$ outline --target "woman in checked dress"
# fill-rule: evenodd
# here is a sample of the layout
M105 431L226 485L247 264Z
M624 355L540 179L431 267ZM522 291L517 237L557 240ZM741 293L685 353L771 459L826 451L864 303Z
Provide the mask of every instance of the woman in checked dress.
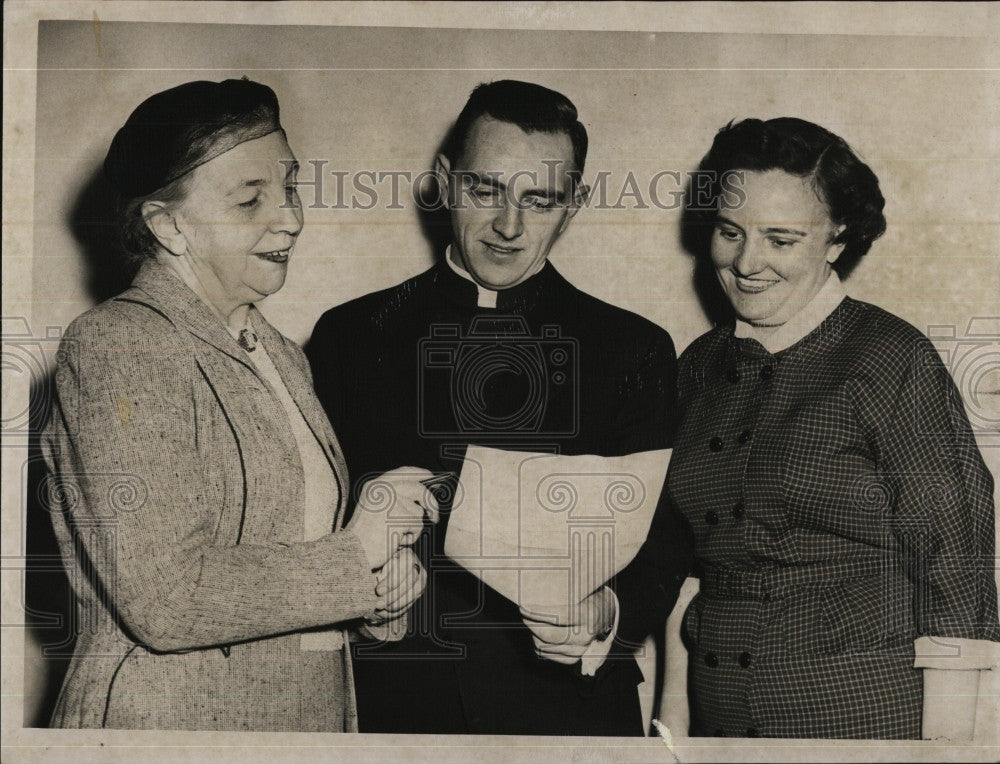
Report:
M994 562L993 482L976 445L960 396L931 343L911 325L879 308L847 297L841 281L885 229L878 179L841 138L810 122L784 117L765 122L751 119L721 129L700 168L715 178L698 254L713 269L735 315L735 324L718 326L691 344L680 360L679 388L682 411L667 488L695 530L701 589L685 615L683 631L689 647L694 735L841 738L969 737L980 670L993 665L999 639Z

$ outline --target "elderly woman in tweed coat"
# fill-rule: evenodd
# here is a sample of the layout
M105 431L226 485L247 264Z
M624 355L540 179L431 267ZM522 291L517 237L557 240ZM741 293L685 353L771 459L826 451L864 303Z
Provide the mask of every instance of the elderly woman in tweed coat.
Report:
M105 174L123 199L123 238L130 252L146 255L131 288L75 320L65 337L56 374L58 402L43 439L57 506L53 521L78 602L79 628L75 653L52 719L52 726L174 729L343 731L357 729L351 672L343 628L363 618L373 625L403 614L423 588L425 575L412 552L392 539L410 543L437 506L420 483L429 473L401 468L374 484L379 496L362 497L351 524L342 528L348 482L342 452L312 389L308 366L300 349L274 329L252 305L280 288L303 217L293 183L296 165L278 120L278 103L271 88L245 80L188 83L153 96L138 107L114 139L105 162Z
M680 358L679 387L682 412L668 479L668 492L694 526L701 590L685 614L683 632L688 642L694 735L861 738L970 737L979 672L996 662L997 623L992 479L979 453L956 388L930 342L906 322L872 305L846 298L840 280L886 228L877 178L838 136L800 119L742 121L721 130L700 169L715 179L710 204L698 200L708 219L695 249L720 284L736 318L696 340Z

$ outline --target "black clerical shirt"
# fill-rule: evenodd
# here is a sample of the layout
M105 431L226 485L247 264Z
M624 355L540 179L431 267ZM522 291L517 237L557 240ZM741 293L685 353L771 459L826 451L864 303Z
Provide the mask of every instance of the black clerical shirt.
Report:
M467 444L541 452L614 456L671 447L675 410L676 357L670 336L651 322L585 294L568 283L549 262L527 281L498 293L495 308L479 308L477 287L443 262L396 287L364 296L328 311L318 322L308 349L317 392L330 417L346 455L354 498L365 481L395 467L412 466L458 475ZM361 731L383 732L612 735L642 734L636 685L642 679L629 648L664 623L690 566L690 532L685 521L662 501L645 547L612 584L621 605L616 647L594 679L581 676L579 665L565 666L538 659L517 607L444 558L442 550L448 514L416 546L430 574L428 589L411 611L408 636L399 643L356 645L353 650Z

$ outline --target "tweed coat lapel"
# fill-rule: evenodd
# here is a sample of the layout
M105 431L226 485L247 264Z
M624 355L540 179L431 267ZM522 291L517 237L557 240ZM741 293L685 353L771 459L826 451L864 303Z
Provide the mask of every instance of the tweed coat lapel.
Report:
M151 260L144 263L133 284L136 288L121 295L118 299L141 302L159 311L181 329L207 345L196 351L197 364L222 409L239 445L245 491L242 516L235 523L235 539L259 542L275 539L284 541L297 540L301 537L303 520L302 469L293 433L281 406L270 387L250 358L204 302L164 265ZM264 336L265 345L300 410L310 408L301 401L309 397L291 364L287 356L295 351L263 318L256 309L251 308L255 329ZM332 427L328 438L318 437L337 476L347 486L342 458L335 458L330 449ZM313 412L303 415L313 432L323 432ZM236 373L232 361L239 362L246 373ZM266 412L274 412L270 419L272 427L265 427ZM336 513L339 521L345 496Z
M244 351L205 303L177 276L164 265L150 258L144 262L133 282L133 287L117 299L136 299L131 293L137 288L150 298L139 300L161 311L171 322L211 345L247 367L256 373L256 369Z
M301 351L269 324L255 307L250 307L250 320L308 426L320 444L341 488L341 493L332 528L338 528L343 516L350 484L343 452L327 417L308 382L311 377L307 363ZM171 321L247 368L254 374L265 391L270 387L248 355L200 298L165 266L154 260L146 260L133 283L152 299L143 301L164 313ZM203 354L201 361L202 368L218 394L221 387L237 396L236 405L245 406L247 401L239 399L245 396L256 397L262 391L255 387L234 391L232 374L224 364L217 364ZM252 416L242 421L240 417L230 423L237 428L244 422L254 421ZM247 474L248 491L259 477Z

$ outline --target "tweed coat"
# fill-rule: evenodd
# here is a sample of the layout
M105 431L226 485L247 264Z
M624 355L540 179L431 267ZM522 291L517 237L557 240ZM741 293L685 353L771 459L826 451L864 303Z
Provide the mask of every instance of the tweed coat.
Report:
M702 589L685 614L683 633L689 644L694 734L829 738L916 738L920 736L922 679L914 664L914 639L920 635L999 640L993 552L993 480L979 453L958 392L933 346L916 329L877 307L846 298L819 327L791 347L771 355L756 340L735 338L731 328L717 328L695 341L680 358L679 383L682 412L667 488L694 528Z
M414 278L329 310L319 321L307 349L319 395L345 447L354 487L394 463L458 473L469 443L513 449L613 456L670 447L675 411L676 358L669 334L649 321L586 294L566 281L551 263L525 282L497 293L496 308L478 307L477 287L442 262ZM539 658L517 607L442 554L449 515L444 501L442 519L416 546L430 574L427 590L411 611L408 636L395 644L353 645L361 731L468 734L643 735L637 684L642 678L631 651L665 620L690 569L691 547L688 524L667 506L658 508L646 546L612 584L620 602L618 637L610 655L595 677L582 677L580 665L561 665ZM522 369L537 361L544 378ZM385 692L394 681L400 691Z
M357 729L349 650L302 651L300 631L356 619L374 608L375 598L366 556L354 534L340 530L347 490L331 510L331 534L303 543L304 479L297 446L285 411L248 356L204 303L163 265L148 260L129 289L72 322L62 343L56 377L58 402L43 437L43 450L51 471L52 518L77 602L77 646L52 718L52 726L178 729L343 731ZM335 435L311 389L309 370L301 350L271 327L253 307L252 322L291 395L323 449L341 487L347 486L346 466Z

